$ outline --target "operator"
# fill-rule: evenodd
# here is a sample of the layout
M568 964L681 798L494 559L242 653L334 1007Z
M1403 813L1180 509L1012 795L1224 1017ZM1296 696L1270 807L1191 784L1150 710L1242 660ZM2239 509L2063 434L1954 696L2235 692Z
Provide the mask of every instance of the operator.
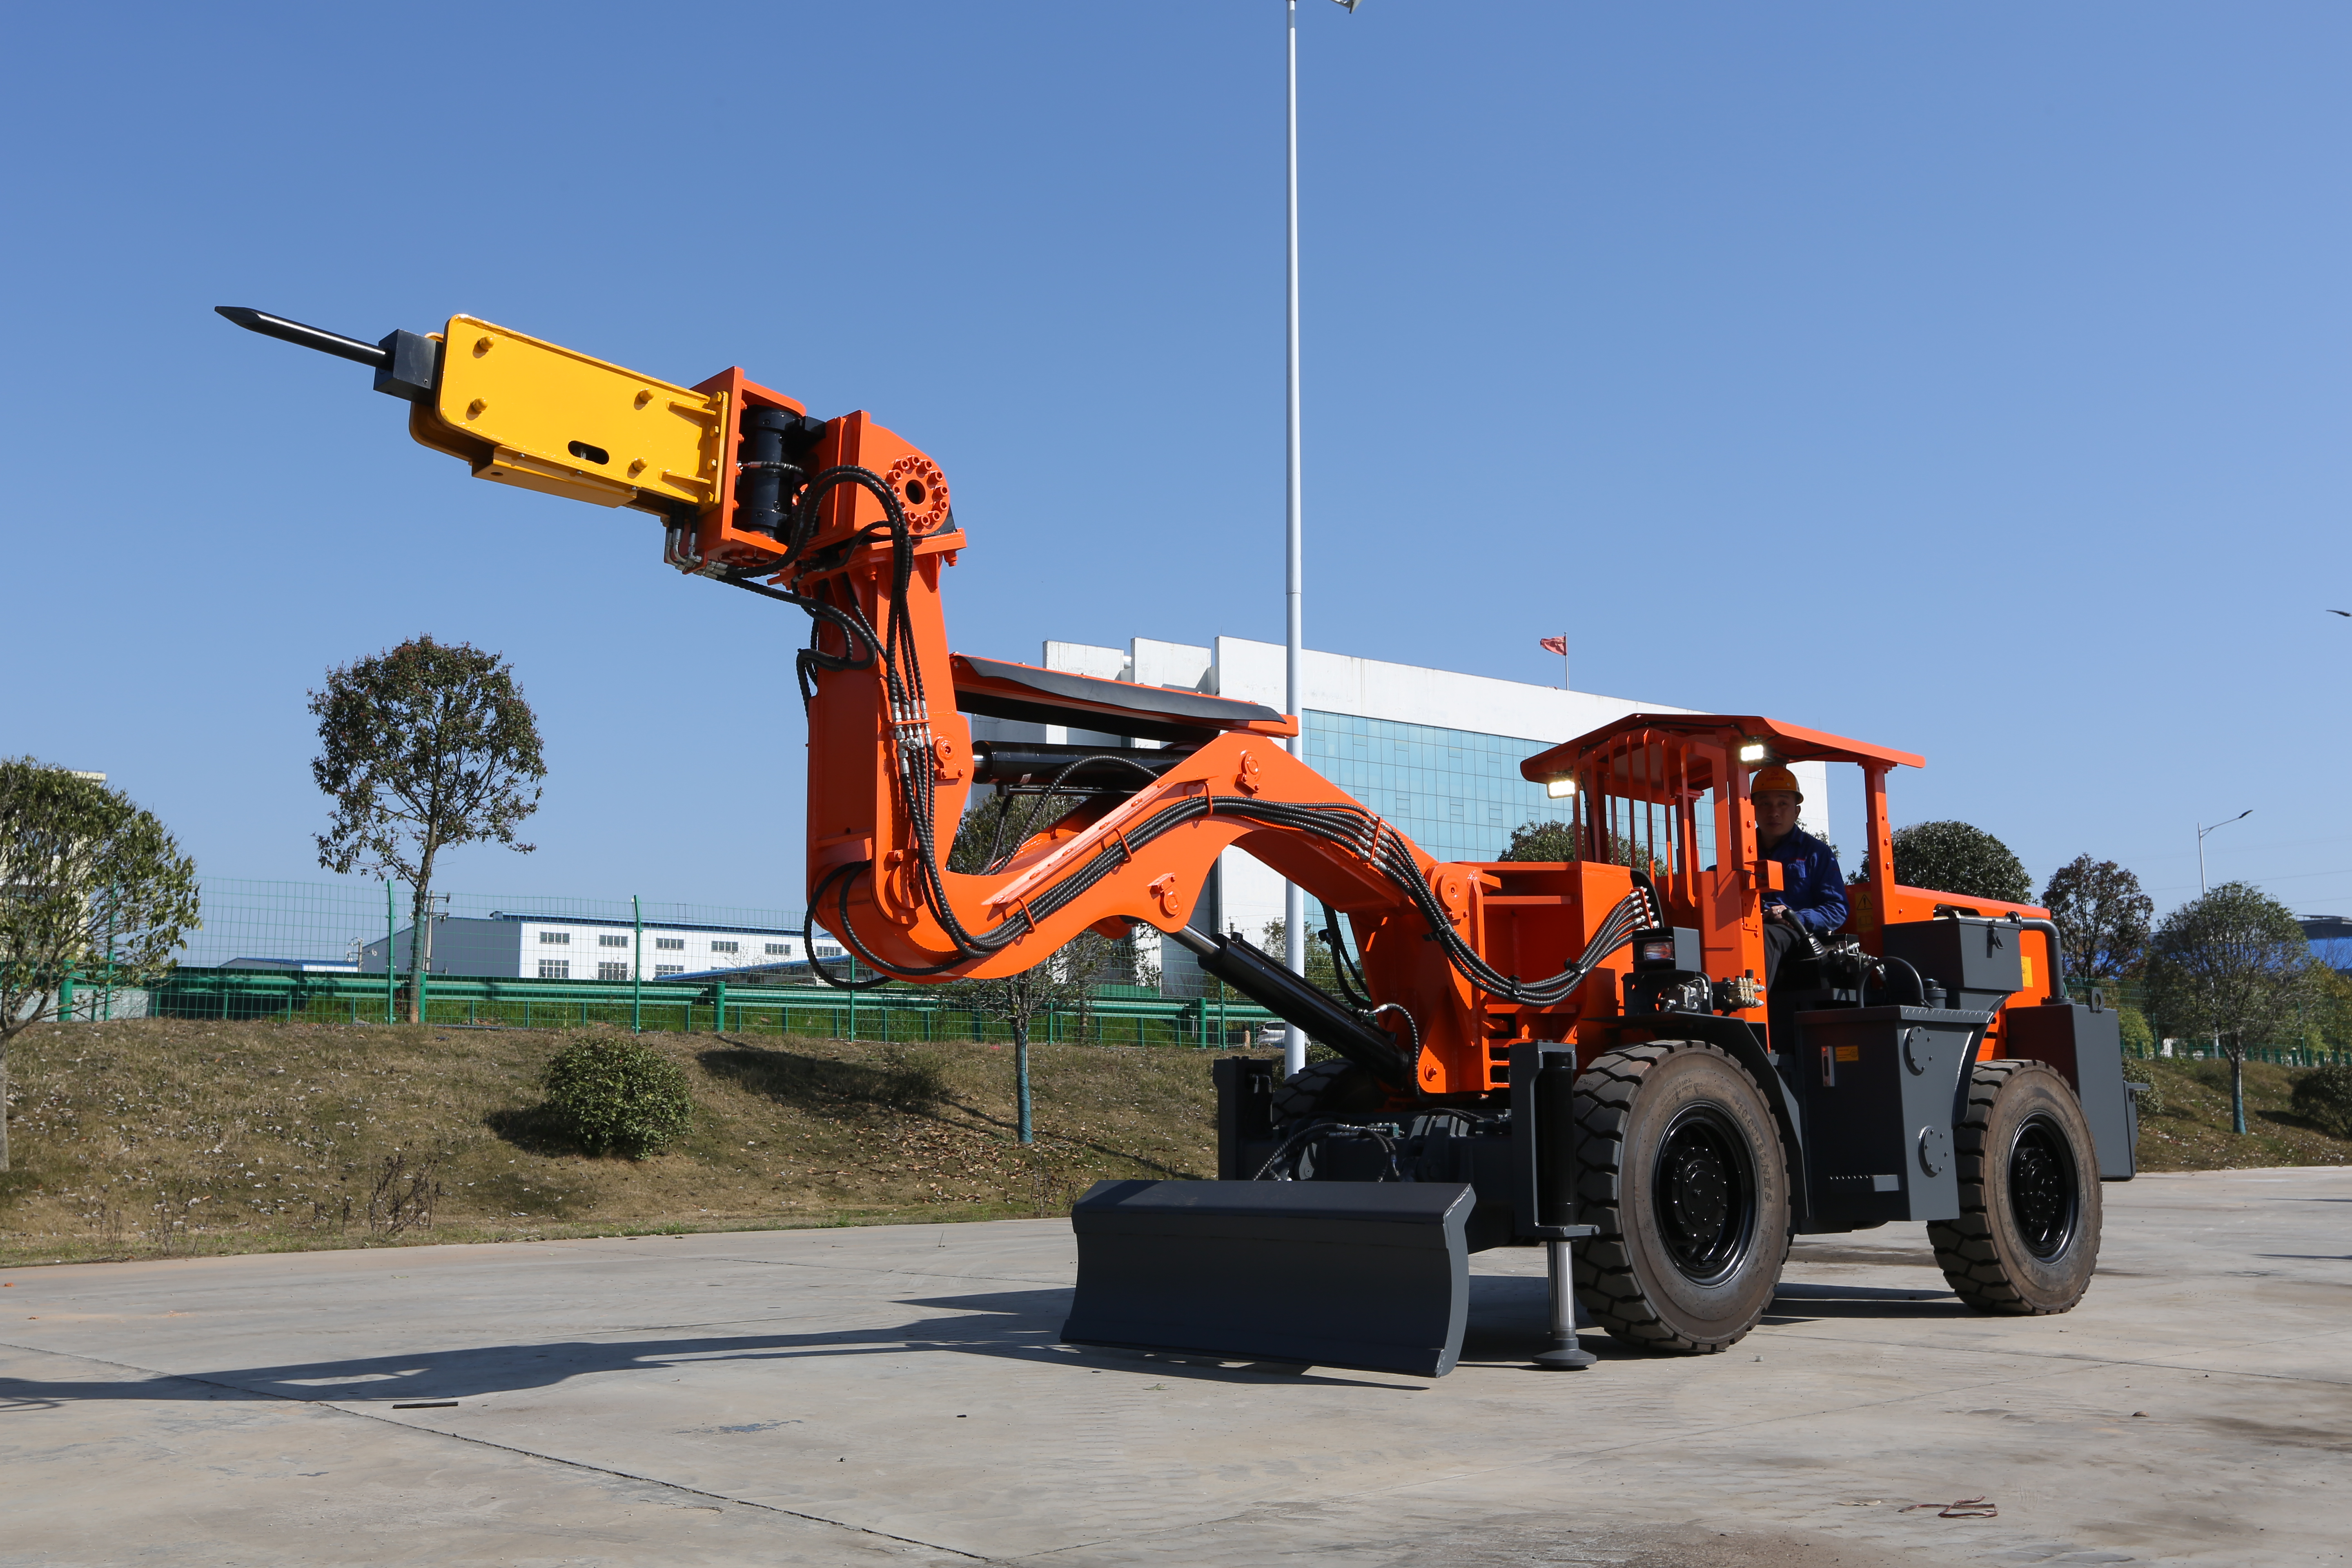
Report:
M1849 913L1843 875L1832 847L1797 826L1803 797L1791 770L1775 763L1757 771L1749 784L1760 858L1779 862L1783 868L1784 889L1764 893L1767 988L1772 985L1782 953L1802 946L1802 933L1820 939L1843 926Z

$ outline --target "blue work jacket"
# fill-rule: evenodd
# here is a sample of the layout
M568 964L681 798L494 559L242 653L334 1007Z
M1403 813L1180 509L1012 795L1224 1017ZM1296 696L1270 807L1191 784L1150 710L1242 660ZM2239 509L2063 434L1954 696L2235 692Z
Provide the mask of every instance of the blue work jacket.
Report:
M1849 911L1844 879L1833 850L1828 845L1800 829L1794 829L1775 847L1763 852L1764 858L1780 862L1784 868L1785 892L1765 894L1766 901L1782 900L1800 924L1816 936L1831 933L1845 923Z

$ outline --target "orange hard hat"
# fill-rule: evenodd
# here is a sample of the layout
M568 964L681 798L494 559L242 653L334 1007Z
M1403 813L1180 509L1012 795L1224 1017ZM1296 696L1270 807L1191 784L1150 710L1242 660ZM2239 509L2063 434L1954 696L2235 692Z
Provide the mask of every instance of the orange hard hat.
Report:
M1783 791L1794 795L1801 803L1804 798L1796 778L1791 770L1785 766L1775 764L1759 769L1751 777L1750 785L1751 797L1758 794L1774 791Z

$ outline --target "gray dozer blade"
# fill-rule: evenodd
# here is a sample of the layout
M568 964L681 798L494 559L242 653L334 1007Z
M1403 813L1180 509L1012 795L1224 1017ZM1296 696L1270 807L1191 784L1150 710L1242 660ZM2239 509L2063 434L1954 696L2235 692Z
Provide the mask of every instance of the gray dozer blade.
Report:
M1464 1334L1467 1296L1466 1223L1475 1204L1469 1184L1435 1183L1124 1181L1097 1183L1072 1209L1079 1261L1076 1298L1061 1337L1067 1342L1436 1376L1454 1367Z

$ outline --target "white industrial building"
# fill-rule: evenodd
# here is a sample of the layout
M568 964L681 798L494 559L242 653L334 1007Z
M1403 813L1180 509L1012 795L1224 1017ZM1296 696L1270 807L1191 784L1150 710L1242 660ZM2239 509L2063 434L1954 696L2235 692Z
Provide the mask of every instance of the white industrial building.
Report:
M1532 820L1565 818L1564 805L1519 775L1518 764L1528 756L1633 712L1677 713L1692 709L1310 650L1303 655L1303 759L1441 859L1488 860L1504 852L1513 829ZM1227 637L1195 646L1137 637L1124 649L1048 640L1041 662L1049 669L1248 700L1286 711L1286 649L1279 645ZM1193 925L1256 937L1283 913L1283 879L1242 850L1227 850L1197 906ZM974 739L1150 747L1154 744L1056 726L974 716ZM1795 764L1804 790L1808 829L1826 836L1830 820L1824 763ZM1171 991L1182 992L1189 958L1171 945L1159 952Z
M496 912L486 918L451 917L436 921L431 946L431 973L456 976L620 981L637 979L639 963L647 981L715 970L769 967L801 962L809 957L800 931L623 920ZM380 938L362 948L362 973L383 973L386 940ZM400 930L391 938L397 972L410 970L411 929ZM814 945L816 958L839 959L845 951L821 932Z

